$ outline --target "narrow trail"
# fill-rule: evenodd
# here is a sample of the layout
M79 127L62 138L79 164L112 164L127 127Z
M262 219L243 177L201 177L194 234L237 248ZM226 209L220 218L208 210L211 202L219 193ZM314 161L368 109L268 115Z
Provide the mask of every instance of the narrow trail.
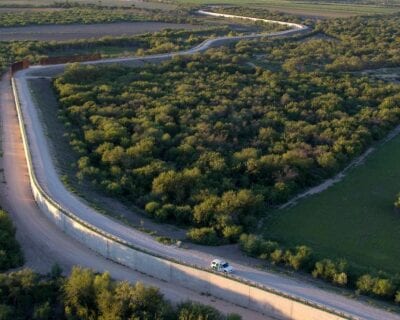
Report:
M30 152L33 161L35 174L41 186L47 194L61 206L93 226L134 245L161 256L181 261L185 263L207 267L213 256L193 249L188 250L160 244L151 237L101 214L89 206L67 190L60 180L51 157L47 139L44 133L33 98L28 85L28 79L33 76L53 76L65 70L65 65L54 66L37 66L18 72L14 77L28 136ZM325 291L307 283L269 272L263 271L243 265L233 263L236 270L236 275L244 280L256 282L282 292L364 319L378 320L383 319L400 319L400 316L345 297L334 293ZM29 191L26 168L13 169L13 162L24 164L24 155L20 154L14 159L13 147L22 148L20 139L15 141L15 133L19 130L15 120L15 115L9 114L4 110L13 109L12 102L8 100L3 102L7 107L2 107L2 118L5 125L3 133L6 141L4 147L9 163L5 167L8 182L12 181L13 189L24 188L24 194L18 193L19 197L5 196L14 207L11 212L22 214L19 209L28 212L36 208L36 215L40 215ZM95 61L87 64L110 63L142 63L169 59L177 55L184 55L202 52L215 45L221 45L231 41L269 36L274 37L286 37L309 29L305 26L281 22L293 29L267 34L250 35L235 37L224 37L208 40L197 46L186 51L149 56ZM54 250L61 252L68 251L71 245L81 246L71 239L53 242L53 237L57 238L56 226L51 227L48 222L46 227L51 230L46 240L55 246ZM78 259L82 262L87 261L93 263L93 256L83 256ZM10 95L9 88L3 79L2 87L6 95ZM31 235L35 234L28 224L23 230ZM22 197L25 209L18 207ZM38 233L43 236L44 230L43 226L37 226L43 229ZM225 16L227 15L211 13L212 15ZM262 19L248 18L257 20L272 21ZM102 260L98 255L94 255L97 259ZM12 127L7 126L12 123L16 125ZM46 250L42 250L40 254L44 254ZM256 319L247 317L244 319Z
M320 193L324 191L335 184L339 182L345 178L349 171L363 163L369 155L373 153L376 149L376 147L370 147L363 153L359 156L353 160L341 171L332 178L326 180L320 184L305 191L297 195L293 198L284 204L279 207L279 209L284 209L295 205L299 200L312 195ZM388 134L379 144L380 145L384 144L391 140L400 134L400 124Z

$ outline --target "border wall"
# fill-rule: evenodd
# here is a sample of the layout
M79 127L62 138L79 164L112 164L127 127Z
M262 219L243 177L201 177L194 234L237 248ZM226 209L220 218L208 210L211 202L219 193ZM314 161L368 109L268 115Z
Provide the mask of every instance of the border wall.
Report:
M26 60L19 61L12 64L11 63L10 69L11 75L13 75L17 72L24 69L29 68L30 65L29 60L25 59Z
M40 59L39 64L42 65L46 65L61 64L79 62L91 61L100 60L101 58L101 54L97 53L92 54L80 55L63 56L45 57Z
M191 265L156 255L123 240L82 220L73 213L62 207L46 193L37 181L30 151L29 143L18 94L18 90L15 79L11 78L12 86L25 155L27 160L30 183L34 198L43 213L65 233L106 258L148 275L201 293L208 294L243 307L280 319L309 320L321 320L358 319L349 315L316 303L305 300L256 283L239 278L233 275L226 276L208 269L199 266Z

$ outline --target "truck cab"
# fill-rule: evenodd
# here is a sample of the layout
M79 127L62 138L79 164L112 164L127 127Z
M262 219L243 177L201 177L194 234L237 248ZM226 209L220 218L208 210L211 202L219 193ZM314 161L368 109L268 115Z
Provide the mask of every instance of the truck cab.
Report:
M214 271L222 272L228 274L233 272L233 267L231 266L225 261L218 259L214 259L211 263L210 265L211 269L216 270Z

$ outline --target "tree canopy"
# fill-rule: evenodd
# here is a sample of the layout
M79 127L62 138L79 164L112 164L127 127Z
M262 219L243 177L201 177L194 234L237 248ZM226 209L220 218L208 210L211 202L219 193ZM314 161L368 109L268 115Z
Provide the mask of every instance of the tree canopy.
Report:
M71 146L81 157L78 163L78 175L88 179L108 193L129 199L147 211L149 215L163 221L173 221L198 227L212 227L219 236L233 239L253 225L265 207L283 202L296 192L311 185L332 174L365 149L371 142L380 138L397 123L400 115L398 86L373 82L365 77L357 77L350 74L318 72L275 72L251 67L239 62L236 55L229 54L229 49L217 49L204 54L187 57L179 57L164 63L135 69L118 66L83 66L73 65L54 83L60 97L61 117L67 125Z

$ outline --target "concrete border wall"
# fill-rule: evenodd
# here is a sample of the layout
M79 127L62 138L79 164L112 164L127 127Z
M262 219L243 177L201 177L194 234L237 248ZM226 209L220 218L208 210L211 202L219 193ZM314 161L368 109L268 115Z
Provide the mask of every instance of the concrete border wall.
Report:
M12 77L12 86L25 153L27 161L30 183L34 198L43 213L64 232L96 252L109 259L143 273L165 281L169 282L234 303L240 306L272 316L278 319L313 320L323 320L356 319L356 318L318 304L307 301L249 281L233 276L226 276L198 266L191 265L157 256L102 230L82 220L73 213L62 207L45 192L38 182L34 171L27 134L19 100L15 79Z

